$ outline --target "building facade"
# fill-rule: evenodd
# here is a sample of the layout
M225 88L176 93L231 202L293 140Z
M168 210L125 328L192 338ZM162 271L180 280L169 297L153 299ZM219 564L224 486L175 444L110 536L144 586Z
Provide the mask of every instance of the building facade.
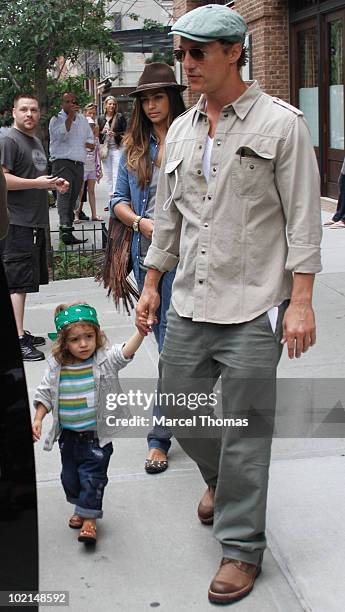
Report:
M123 52L123 62L118 65L107 59L101 54L99 61L98 75L100 84L99 91L99 106L106 95L111 94L118 99L120 110L128 116L130 113L132 101L127 94L135 88L145 65L145 61L150 58L155 59L154 54L158 52L163 52L167 41L167 31L171 26L173 19L173 0L134 0L130 3L126 0L108 1L108 16L113 20L113 37L120 45ZM160 32L154 27L157 21L164 29ZM172 43L169 37L170 48ZM105 90L103 84L107 85Z
M322 195L336 198L338 191L337 182L344 155L344 74L345 26L345 0L237 0L230 2L220 0L216 3L225 4L242 14L249 26L250 64L250 76L258 81L263 90L272 95L280 97L303 110L309 125L320 169ZM187 11L208 3L200 0L174 0L174 18L176 19ZM189 94L188 103L194 102L193 97Z

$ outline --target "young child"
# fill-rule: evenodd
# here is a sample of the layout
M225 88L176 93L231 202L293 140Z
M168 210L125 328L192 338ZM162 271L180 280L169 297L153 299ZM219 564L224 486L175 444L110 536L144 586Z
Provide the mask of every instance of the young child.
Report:
M32 428L34 442L40 439L43 419L48 412L52 412L53 424L44 446L45 450L51 450L57 438L60 447L62 464L61 478L67 501L75 505L74 513L69 520L69 527L80 530L78 541L89 544L96 544L96 519L103 517L102 502L104 489L108 481L107 470L113 448L110 439L98 438L97 429L97 418L100 413L100 394L104 388L119 391L118 371L127 365L145 338L137 331L124 345L114 345L110 348L105 348L106 338L99 325L96 310L87 303L65 305L61 304L55 309L55 323L57 335L45 374L35 394L34 401L36 412Z

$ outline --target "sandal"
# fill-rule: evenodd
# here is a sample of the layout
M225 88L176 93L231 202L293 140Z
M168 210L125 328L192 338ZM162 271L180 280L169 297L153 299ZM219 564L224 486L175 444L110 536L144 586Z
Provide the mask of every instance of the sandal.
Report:
M330 219L326 221L323 224L323 226L331 226L335 223L337 222L333 221L333 219Z
M75 529L81 529L83 525L84 519L78 515L77 514L73 514L70 518L68 524L70 528Z
M80 533L78 537L78 541L87 544L96 544L97 539L96 538L96 525L91 524L93 523L88 523L85 527L83 526L80 531Z
M330 226L330 229L340 229L345 228L345 222L342 220L340 220L334 223Z
M79 217L75 216L74 221L75 224L79 224L83 222L82 221Z
M97 217L91 217L93 218L90 220L95 221L103 222L104 220L103 218L97 215L95 216Z
M145 467L145 471L149 474L153 474L160 473L164 471L168 468L168 460L156 460L146 459L144 469Z

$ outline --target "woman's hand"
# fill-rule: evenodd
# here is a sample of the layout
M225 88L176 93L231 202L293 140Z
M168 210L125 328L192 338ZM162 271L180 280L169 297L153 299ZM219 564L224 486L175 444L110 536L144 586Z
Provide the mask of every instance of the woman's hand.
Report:
M154 223L152 219L144 218L142 218L139 223L139 230L141 234L147 238L147 239L152 240L152 236L154 225Z
M35 418L32 425L32 429L33 441L35 442L39 440L41 436L42 424L42 420Z

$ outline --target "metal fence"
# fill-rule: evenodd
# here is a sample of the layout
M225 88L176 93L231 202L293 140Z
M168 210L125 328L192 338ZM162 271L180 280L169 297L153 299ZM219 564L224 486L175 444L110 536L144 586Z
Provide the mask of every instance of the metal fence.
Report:
M73 229L73 234L80 239L87 239L86 243L75 245L64 245L60 238L59 230L50 230L50 247L48 250L48 256L49 276L51 281L94 276L95 276L103 263L108 234L106 223L102 222L100 227L94 224L92 227L83 225L79 228Z

